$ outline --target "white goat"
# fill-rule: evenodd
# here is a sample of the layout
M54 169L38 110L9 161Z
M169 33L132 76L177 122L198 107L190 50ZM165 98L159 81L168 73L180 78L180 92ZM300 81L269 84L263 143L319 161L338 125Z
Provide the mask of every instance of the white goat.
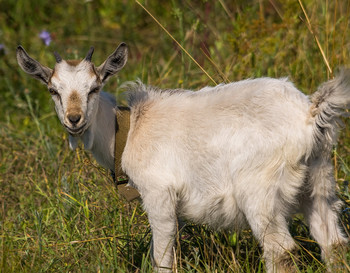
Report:
M299 91L286 79L261 78L204 88L196 92L181 90L160 90L137 83L129 86L130 128L122 159L122 167L140 193L152 228L154 266L160 272L168 272L172 270L174 240L177 216L194 222L207 224L215 228L231 230L249 225L263 249L268 272L295 272L291 256L296 252L297 246L288 230L287 221L293 212L303 212L310 226L311 234L321 247L323 258L330 263L335 259L331 249L349 242L339 227L337 213L341 204L335 193L335 184L330 156L332 145L336 143L339 117L350 103L350 71L343 71L337 78L322 85L310 99ZM116 106L113 98L99 91L107 78L122 68L127 60L127 47L123 44L100 66L95 68L91 61L91 51L82 62L63 61L56 53L57 64L53 70L43 66L28 56L21 46L17 51L17 59L23 70L48 85L54 101L59 118L70 134L71 148L76 147L75 141L78 136L83 139L86 149L90 149L98 162L110 169L114 169L114 138Z

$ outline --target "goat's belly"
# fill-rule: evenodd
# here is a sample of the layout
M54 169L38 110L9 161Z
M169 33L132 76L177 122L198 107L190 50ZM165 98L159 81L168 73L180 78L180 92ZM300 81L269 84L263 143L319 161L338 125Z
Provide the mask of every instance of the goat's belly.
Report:
M196 193L192 193L191 196L185 196L179 200L178 212L180 217L198 224L206 224L215 229L235 229L245 227L246 223L244 215L237 205L233 194L217 194L207 195Z

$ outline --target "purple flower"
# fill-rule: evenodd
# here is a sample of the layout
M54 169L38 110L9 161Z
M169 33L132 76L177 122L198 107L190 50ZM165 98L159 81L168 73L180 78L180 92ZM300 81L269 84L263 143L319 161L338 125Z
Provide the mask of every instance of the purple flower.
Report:
M45 30L43 30L39 35L39 36L45 44L47 47L50 44L51 40L51 36L49 32Z
M6 54L6 48L4 44L0 44L0 54Z

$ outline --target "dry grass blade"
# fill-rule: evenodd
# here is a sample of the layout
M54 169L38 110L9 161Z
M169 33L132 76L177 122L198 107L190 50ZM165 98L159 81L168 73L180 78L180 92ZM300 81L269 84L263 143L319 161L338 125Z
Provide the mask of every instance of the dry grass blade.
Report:
M330 74L333 75L333 72L331 68L320 43L317 37L312 28L311 23L304 7L301 1L302 0L298 0L300 6L303 12L306 19L307 26L310 32L313 36L315 40L323 58L324 62L325 63Z
M138 1L136 0L136 3L142 7L151 17L167 34L188 56L205 74L216 86L217 84L216 82L205 70L191 55L168 31L144 6Z

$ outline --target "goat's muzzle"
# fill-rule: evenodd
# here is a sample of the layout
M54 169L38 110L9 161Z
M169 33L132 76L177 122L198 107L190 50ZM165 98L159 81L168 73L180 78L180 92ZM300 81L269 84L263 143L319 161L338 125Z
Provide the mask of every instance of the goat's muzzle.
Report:
M86 128L86 122L84 122L84 115L81 113L77 112L73 112L66 115L65 122L64 126L71 135L81 135L85 132Z

